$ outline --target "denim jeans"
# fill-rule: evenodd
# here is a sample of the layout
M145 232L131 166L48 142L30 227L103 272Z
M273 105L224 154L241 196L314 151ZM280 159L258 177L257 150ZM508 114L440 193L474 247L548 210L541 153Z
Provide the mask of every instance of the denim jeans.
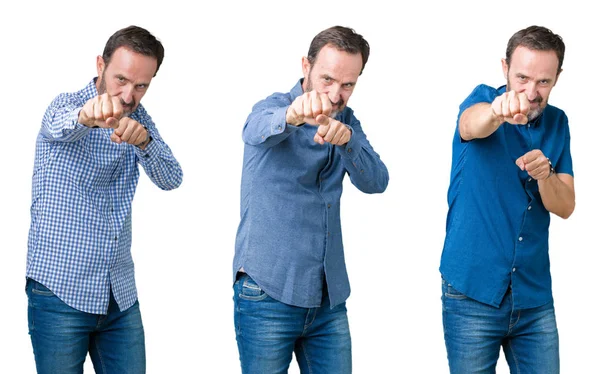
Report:
M444 334L449 364L451 373L469 374L474 373L494 373L500 350L502 346L511 373L526 374L559 374L559 342L553 302L536 308L517 310L513 308L512 291L507 292L499 308L493 307L473 300L460 293L444 280L442 280L442 298Z
M68 306L43 285L28 278L26 289L28 297L28 323L38 374L79 374L83 372L85 358L89 351L96 373L103 374L145 374L145 345L144 334L138 302L125 311L120 312L111 292L111 297L107 315L98 315L82 312Z
M345 302L331 309L328 296L324 291L321 307L315 308L304 308L288 305L275 300L269 296L246 274L240 273L234 285L234 318L238 348L243 374L260 374L265 373L274 374L287 373L294 352L302 374L347 374L352 372L351 353L351 340Z

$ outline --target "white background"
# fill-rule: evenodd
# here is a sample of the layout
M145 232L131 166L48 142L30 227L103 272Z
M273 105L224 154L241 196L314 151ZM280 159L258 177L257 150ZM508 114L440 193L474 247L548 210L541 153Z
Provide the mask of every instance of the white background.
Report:
M177 191L161 192L142 174L133 206L133 250L141 308L146 334L148 373L238 373L240 369L233 325L231 265L239 216L239 194L243 145L240 132L253 104L275 91L287 92L301 76L301 59L315 34L336 24L353 27L369 41L373 52L349 103L390 172L390 185L383 195L364 195L346 182L342 208L345 251L353 293L348 301L355 373L443 373L448 372L441 320L439 260L444 238L452 138L459 104L479 82L495 86L504 84L500 62L511 34L534 23L546 26L562 36L567 46L562 74L549 102L565 110L570 120L578 208L568 221L552 217L550 247L556 311L560 335L562 372L585 373L597 371L600 325L597 311L598 227L600 158L598 154L598 43L597 14L573 1L438 2L428 1L384 5L376 1L309 1L211 2L195 5L171 2L130 1L13 3L0 5L0 109L2 126L0 204L0 280L1 292L0 373L34 373L34 359L27 330L27 299L24 291L31 180L35 140L45 108L58 93L81 90L95 74L95 59L112 33L131 24L142 25L164 42L166 58L143 102L184 169L184 182ZM502 353L497 372L508 373ZM88 359L85 372L94 372ZM299 372L294 361L289 372Z

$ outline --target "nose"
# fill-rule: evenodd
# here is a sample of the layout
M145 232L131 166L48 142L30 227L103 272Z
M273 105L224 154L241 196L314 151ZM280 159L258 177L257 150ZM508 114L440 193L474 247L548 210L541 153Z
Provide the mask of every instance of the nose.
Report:
M526 86L524 91L527 97L530 101L532 101L538 97L537 86L535 82L529 82Z
M330 100L333 104L335 104L339 102L341 97L341 86L337 85L333 85L335 86L331 87L328 93L328 96Z
M128 85L124 87L121 95L121 99L127 104L132 103L133 97L133 87L130 85Z

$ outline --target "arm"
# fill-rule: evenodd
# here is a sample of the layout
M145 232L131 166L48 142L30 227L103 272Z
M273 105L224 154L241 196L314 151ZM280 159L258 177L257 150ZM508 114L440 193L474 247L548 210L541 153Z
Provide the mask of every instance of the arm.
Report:
M468 141L479 138L485 138L489 136L497 130L499 126L506 122L513 124L526 124L528 121L527 116L530 106L529 101L524 93L518 93L511 91L496 97L491 104L486 102L477 103L465 110L459 118L459 130L461 138L465 141Z
M566 220L573 213L575 206L574 177L568 174L560 173L562 174L554 174L543 180L538 181L539 191L545 208L549 211Z
M516 160L517 166L522 170L526 170L530 177L538 181L538 186L544 207L550 212L555 214L564 219L568 218L574 210L575 206L574 179L572 175L565 173L551 173L551 167L547 157L538 148L527 153ZM560 169L562 163L556 166Z
M486 138L496 131L502 123L502 121L494 115L491 104L489 103L479 103L470 107L463 112L459 120L459 129L460 135L463 140L468 141L479 138Z
M245 123L242 134L242 138L245 143L252 146L271 147L283 141L292 133L298 130L297 126L286 123L286 113L291 101L284 94L275 94L253 106L251 113Z
M389 179L388 171L385 165L369 143L358 119L351 113L350 127L352 134L349 141L342 145L335 146L336 150L341 156L345 168L348 172L351 182L361 191L367 193L383 193L387 187Z
M182 181L182 170L178 162L173 155L168 145L164 142L150 116L144 112L141 122L148 132L149 136L149 142L145 142L138 146L133 145L138 161L142 166L148 176L154 184L163 190L171 190L179 187Z
M90 130L90 128L78 122L79 113L83 107L83 103L78 103L75 97L69 94L62 94L55 98L46 111L42 120L41 135L45 140L53 142L74 142L84 137Z

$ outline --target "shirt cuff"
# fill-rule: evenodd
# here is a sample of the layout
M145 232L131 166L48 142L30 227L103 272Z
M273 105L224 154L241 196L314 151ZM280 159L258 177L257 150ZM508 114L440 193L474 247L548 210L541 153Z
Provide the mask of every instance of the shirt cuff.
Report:
M300 127L292 125L286 123L286 117L287 107L276 108L271 118L271 122L270 126L271 134L269 135L276 135L280 134L284 132L289 133L295 131Z
M351 126L347 125L346 125L350 130L352 134L350 140L345 144L341 146L340 146L342 153L341 151L342 156L351 160L355 160L358 156L358 152L356 152L360 149L360 145L357 139L355 139L354 132L354 131Z
M140 147L136 146L134 146L135 151L138 156L141 160L147 160L155 157L159 153L160 147L160 146L156 140L153 137L147 145L146 145L145 149L141 149Z
M78 122L79 116L80 111L84 108L82 107L78 107L71 111L69 115L69 119L71 123L75 123L74 124L72 128L76 130L84 128L88 128L87 126L82 124Z

